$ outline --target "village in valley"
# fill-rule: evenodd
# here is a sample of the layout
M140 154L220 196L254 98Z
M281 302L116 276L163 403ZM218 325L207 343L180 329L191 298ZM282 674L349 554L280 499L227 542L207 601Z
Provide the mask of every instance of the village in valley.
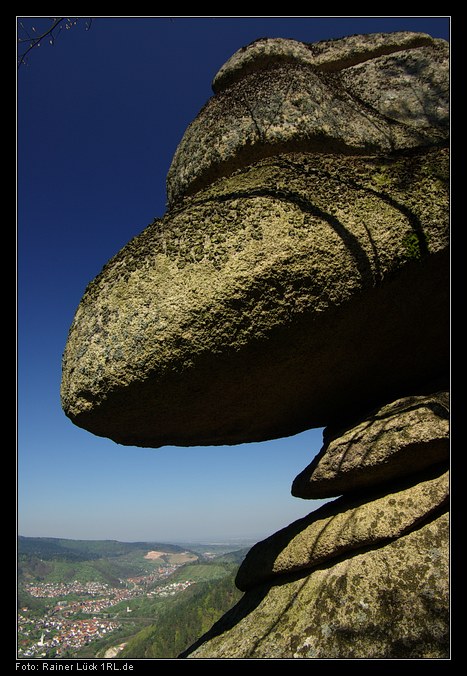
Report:
M175 595L192 585L194 581L189 579L164 583L165 578L170 577L181 564L161 566L148 574L119 580L119 586L112 586L106 583L97 581L87 582L30 582L25 587L25 591L34 599L52 600L43 614L39 615L26 605L18 609L18 658L60 658L67 657L91 642L107 637L118 629L132 617L131 600L162 598Z

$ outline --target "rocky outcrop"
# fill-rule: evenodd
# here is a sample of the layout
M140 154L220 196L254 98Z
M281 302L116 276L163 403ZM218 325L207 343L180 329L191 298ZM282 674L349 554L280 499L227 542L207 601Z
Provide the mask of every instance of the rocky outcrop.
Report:
M417 476L415 482L408 486L404 483L387 486L369 495L365 494L353 499L346 496L328 504L297 521L255 546L250 550L237 575L236 583L238 588L245 591L278 575L310 569L350 552L367 548L376 548L382 543L402 536L448 505L449 493L449 479L445 466L430 473L429 478Z
M91 432L131 446L233 444L288 436L312 427L325 427L323 448L292 484L293 495L306 499L338 497L251 549L236 577L245 597L183 656L196 658L215 657L415 658L446 657L448 649L449 365L449 271L448 44L417 32L358 36L312 44L279 39L262 39L236 52L214 78L214 94L187 130L175 154L167 179L169 210L124 247L90 283L77 310L63 355L62 406L73 422Z
M400 58L400 52L425 47L432 48L437 45L444 51L447 45L442 41L435 40L427 34L408 32L397 32L393 33L376 33L350 36L339 39L325 40L315 43L304 43L282 38L262 38L240 49L220 68L213 81L212 86L216 94L250 73L268 69L272 65L279 63L294 63L299 62L326 72L333 72L343 70L385 55L395 54ZM444 80L441 85L446 86Z
M448 546L449 530L447 514L443 514L419 528L381 547L347 557L332 565L319 567L307 576L284 576L278 584L262 584L250 592L214 626L201 644L193 646L183 657L229 659L279 658L364 659L425 659L446 658L449 654L449 581Z
M378 404L382 395L396 397L447 384L449 364L448 160L445 148L389 158L294 154L261 161L217 182L145 229L115 256L86 290L70 331L63 361L62 398L65 411L77 425L126 445L145 446L240 443L290 435L311 427L324 427Z
M230 73L231 85L211 99L182 139L168 176L168 190L173 207L121 250L87 288L73 321L63 359L62 402L65 412L78 425L123 444L147 446L238 443L290 435L311 427L331 425L391 398L447 385L449 364L448 155L440 145L447 135L446 44L423 35L403 34L352 37L312 47L291 41L261 41L245 49L224 70L221 81ZM409 84L417 100L433 102L403 123L378 111L368 98L397 93L403 72L403 97L393 96L395 104L409 109L405 88ZM392 78L392 85L372 87L356 101L351 82L361 89L361 69L376 69L374 77ZM271 97L287 100L275 77L286 52L288 60L283 83L295 104L276 106ZM388 127L399 153L386 154L393 147L380 140L382 125ZM229 168L221 151L227 139L234 164ZM258 50L270 60L252 72ZM212 185L206 177L221 166L223 177ZM237 110L239 100L255 110L253 117ZM194 192L202 177L207 186L189 198L180 196ZM270 157L261 161L258 145L264 144ZM197 152L208 154L198 161Z
M315 44L307 44L278 39L260 40L236 53L219 72L214 81L215 96L206 105L187 130L174 156L167 180L169 204L174 204L184 195L193 193L235 169L260 158L287 152L336 152L340 154L370 154L418 148L446 142L449 130L448 109L448 44L423 34L396 33L358 36Z
M303 498L326 498L368 487L380 482L402 477L424 469L438 462L449 461L449 398L447 392L440 392L429 396L408 397L382 407L357 424L344 431L326 431L326 444L310 465L297 476L292 485L292 495Z
M439 658L449 656L449 471L447 436L447 394L439 392L429 396L406 398L381 407L366 418L340 432L325 430L326 442L315 460L297 479L308 497L344 493L340 498L326 504L255 545L248 553L237 574L236 585L246 593L239 603L182 657L251 658L271 657L292 658ZM374 471L377 466L387 471Z

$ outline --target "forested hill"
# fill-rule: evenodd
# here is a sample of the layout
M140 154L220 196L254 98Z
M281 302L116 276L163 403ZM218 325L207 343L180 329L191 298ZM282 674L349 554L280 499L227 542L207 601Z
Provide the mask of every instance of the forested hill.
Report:
M136 659L152 659L175 658L188 648L207 631L223 615L241 598L242 594L235 586L234 581L237 567L233 566L232 572L223 578L197 584L187 590L168 607L158 615L156 623L144 628L128 641L123 651L119 654L119 658Z
M18 583L25 583L34 581L53 582L70 582L75 580L82 582L98 581L112 585L120 585L119 579L148 574L159 565L178 565L199 560L201 555L177 545L152 542L120 542L112 540L74 540L68 539L19 537L18 546Z
M184 548L171 544L151 542L121 542L113 540L80 540L40 537L32 537L18 536L18 554L36 556L44 560L52 560L56 559L74 561L80 561L118 557L132 552L141 550L158 549L165 552L172 553L183 552Z

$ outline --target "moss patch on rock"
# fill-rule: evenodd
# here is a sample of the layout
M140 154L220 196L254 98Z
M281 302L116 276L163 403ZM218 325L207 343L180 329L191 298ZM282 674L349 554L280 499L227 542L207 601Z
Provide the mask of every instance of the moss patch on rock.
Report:
M324 562L356 550L374 547L383 542L397 538L419 525L448 504L449 488L449 476L445 466L424 476L418 475L408 482L393 483L376 491L364 493L357 498L341 497L291 524L257 544L249 551L237 574L236 585L243 590L250 589L269 579L288 573L314 568Z
M335 393L353 387L352 399L362 407L372 400L375 391L393 396L428 370L438 376L446 358L444 309L448 292L448 192L440 169L447 164L446 151L435 151L394 159L290 155L262 161L218 182L147 227L105 266L101 274L89 285L74 317L63 359L62 401L65 412L80 426L128 445L202 444L252 441L295 433L311 426L324 426L342 414ZM406 235L417 237L424 264L412 260L402 244ZM380 191L372 184L375 166L391 177L391 189ZM438 175L430 170L438 157ZM395 364L384 364L389 353Z
M308 658L323 659L437 659L449 657L449 586L448 563L449 515L442 515L422 527L378 549L373 549L316 570L303 577L284 579L281 584L260 586L251 591L182 657L209 659L272 659Z

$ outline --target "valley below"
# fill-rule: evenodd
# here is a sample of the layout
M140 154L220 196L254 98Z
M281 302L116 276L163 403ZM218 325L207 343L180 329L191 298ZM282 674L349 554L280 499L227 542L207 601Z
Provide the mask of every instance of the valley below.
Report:
M113 541L86 541L20 537L18 547L18 582L17 658L22 659L124 658L128 659L149 658L174 659L204 632L241 597L234 584L235 573L249 548L238 543L222 545L189 544L190 548L171 544L149 543L124 543Z

